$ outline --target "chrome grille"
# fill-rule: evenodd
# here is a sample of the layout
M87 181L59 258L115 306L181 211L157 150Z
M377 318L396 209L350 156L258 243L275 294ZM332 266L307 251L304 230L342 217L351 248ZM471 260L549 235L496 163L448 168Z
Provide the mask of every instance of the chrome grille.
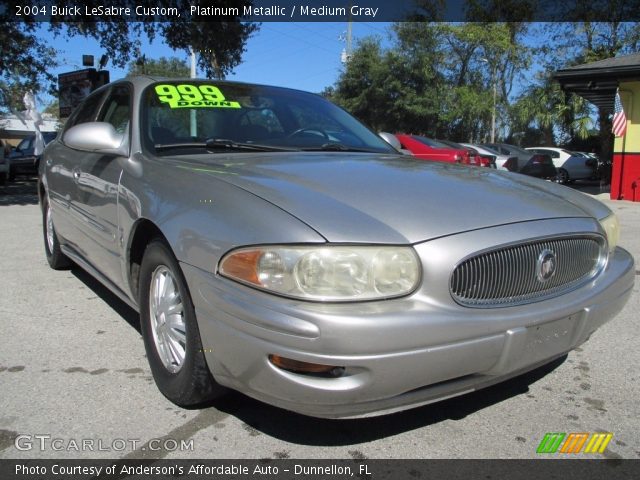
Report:
M535 302L558 295L581 286L598 274L604 263L606 246L603 238L598 236L574 236L570 237L547 239L505 247L485 252L464 261L454 269L451 279L450 288L453 298L461 305L475 307L496 307ZM541 252L551 251L555 256L555 274L547 280L540 279L540 262Z

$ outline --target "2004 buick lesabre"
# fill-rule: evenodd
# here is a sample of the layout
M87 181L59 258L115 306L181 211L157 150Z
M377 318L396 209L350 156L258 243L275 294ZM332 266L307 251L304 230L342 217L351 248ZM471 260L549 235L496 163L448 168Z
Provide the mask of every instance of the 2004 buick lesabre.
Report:
M88 271L140 313L141 328L152 373L162 394L180 406L203 405L230 388L289 410L320 417L354 417L408 408L488 386L554 360L587 340L595 330L621 311L634 286L634 259L618 245L619 227L615 215L599 201L561 186L507 172L416 160L403 156L345 112L319 96L288 89L217 81L171 80L140 77L112 83L92 93L72 114L58 138L47 147L39 169L46 257L56 270L75 263Z

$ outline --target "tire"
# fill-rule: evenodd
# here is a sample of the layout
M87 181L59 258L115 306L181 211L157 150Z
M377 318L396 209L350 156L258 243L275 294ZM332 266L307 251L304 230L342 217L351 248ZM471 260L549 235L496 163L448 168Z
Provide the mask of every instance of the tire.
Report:
M563 185L564 185L568 184L571 180L567 170L560 168L557 173L557 182Z
M56 234L51 215L51 211L46 193L43 198L42 208L43 214L43 234L45 250L47 261L52 269L59 270L68 269L72 264L71 260L61 251L59 242Z
M8 173L3 173L1 174L0 175L0 185L5 186L6 186L8 179Z
M216 383L207 366L192 301L182 273L177 261L165 242L154 239L146 248L141 265L139 286L140 324L148 360L156 385L164 396L178 406L187 408L202 406L217 398L226 392L225 388ZM168 327L168 317L172 317L172 327Z

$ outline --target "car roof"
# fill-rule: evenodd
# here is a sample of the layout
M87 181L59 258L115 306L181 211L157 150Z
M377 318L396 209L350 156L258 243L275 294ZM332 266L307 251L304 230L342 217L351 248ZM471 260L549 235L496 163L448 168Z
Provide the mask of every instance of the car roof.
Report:
M164 81L172 83L208 82L217 85L230 85L260 87L283 90L294 92L321 96L318 94L302 90L279 86L255 83L221 80L202 78L172 77L149 75L135 75L116 80L99 88L102 89L121 83L128 83L133 84L134 88L141 89L153 84Z

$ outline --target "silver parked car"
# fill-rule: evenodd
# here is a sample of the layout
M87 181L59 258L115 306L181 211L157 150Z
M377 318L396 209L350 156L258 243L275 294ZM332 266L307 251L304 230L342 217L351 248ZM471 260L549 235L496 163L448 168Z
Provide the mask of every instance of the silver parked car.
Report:
M594 177L595 169L597 162L590 158L586 158L579 154L561 148L551 147L532 147L525 150L536 153L549 155L557 169L558 173L557 181L562 184L567 184L575 180L590 179Z
M517 164L518 160L515 156L510 156L499 152L485 145L470 144L466 143L462 143L462 145L476 149L480 154L489 155L493 155L495 158L495 165L498 170L508 171L510 170L506 167L511 164Z
M65 268L71 261L88 271L139 312L149 364L160 391L180 406L204 405L231 388L263 401L304 414L323 417L355 417L412 407L485 387L548 363L586 341L597 328L615 316L626 303L634 284L634 261L618 244L618 224L613 212L596 200L556 184L506 172L416 160L403 156L348 114L317 95L287 89L209 80L184 80L138 77L110 84L90 94L68 120L63 132L46 148L40 167L45 253L52 268Z

